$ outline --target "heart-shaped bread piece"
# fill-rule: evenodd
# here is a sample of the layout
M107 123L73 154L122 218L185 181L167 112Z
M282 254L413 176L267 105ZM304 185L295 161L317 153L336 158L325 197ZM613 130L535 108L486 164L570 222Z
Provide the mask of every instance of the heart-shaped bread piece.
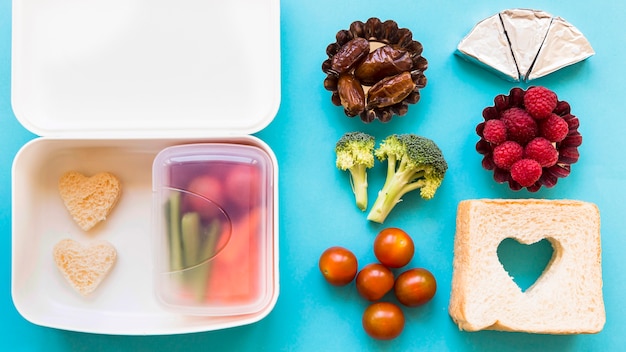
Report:
M117 255L116 249L108 241L101 241L95 242L89 245L85 245L71 239L63 239L54 246L53 253L54 260L57 266L65 278L73 288L83 295L88 295L95 290L109 273L113 267L116 261Z
M99 173L89 177L75 171L70 171L61 176L58 186L61 197L67 209L75 221L84 231L88 231L98 223L106 219L109 214L116 204L121 194L121 185L119 179L114 175L108 172Z

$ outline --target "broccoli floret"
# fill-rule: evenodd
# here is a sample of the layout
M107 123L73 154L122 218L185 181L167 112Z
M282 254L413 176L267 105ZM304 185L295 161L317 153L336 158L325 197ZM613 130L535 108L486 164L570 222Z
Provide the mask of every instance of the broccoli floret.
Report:
M390 212L406 193L420 188L420 196L426 200L433 198L437 189L441 184L448 166L440 149L432 140L412 134L395 134L386 138L375 151L375 156L381 161L387 160L388 165L386 180L367 218L367 219L382 224Z
M355 195L356 200L356 204L363 212L367 207L368 200L367 197L367 189L368 185L367 178L367 169L374 167L374 155L375 141L374 137L362 132L350 132L343 135L338 141L335 148L336 156L336 164L337 168L344 171L348 170L350 172L352 189Z

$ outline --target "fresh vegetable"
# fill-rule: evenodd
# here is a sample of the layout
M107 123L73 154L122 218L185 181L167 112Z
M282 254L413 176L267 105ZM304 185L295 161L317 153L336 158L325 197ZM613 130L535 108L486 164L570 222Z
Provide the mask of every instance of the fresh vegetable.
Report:
M404 231L398 228L385 228L379 232L374 241L374 253L379 262L390 268L400 268L408 264L413 258L415 249L412 238Z
M221 207L225 204L226 196L223 191L223 185L221 180L217 177L206 175L193 178L189 184L187 189L190 193L186 194L184 199L185 205L189 210L199 213L203 219L210 219L219 216L222 211L223 211Z
M215 254L217 238L218 238L221 225L219 220L213 220L209 225L205 227L201 224L199 215L196 213L188 213L183 216L182 232L183 244L183 257L185 265L185 271L183 274L187 285L191 288L195 301L203 301L206 295L206 286L212 270L212 263L209 259Z
M215 254L217 239L220 233L221 223L217 218L210 221L205 225L197 212L181 212L181 193L173 192L166 204L167 220L170 255L170 271L181 271L182 285L189 288L196 300L201 301L205 296L206 285L210 271L210 264L209 259Z
M437 286L435 278L431 272L422 268L412 268L400 274L395 281L394 290L395 295L399 302L408 307L414 307L422 305L428 302L435 296Z
M356 276L358 268L358 264L356 256L349 250L345 248L337 246L333 246L325 250L320 257L319 262L319 268L325 279L331 284L337 286L343 286L349 284Z
M379 261L365 265L356 275L355 286L359 295L369 302L375 302L366 309L362 318L363 327L369 336L378 339L393 339L401 333L404 327L405 319L401 306L413 307L425 304L433 298L436 292L436 281L432 273L422 268L412 268L402 272L396 277L393 270L405 266L412 260L415 250L415 246L411 237L403 229L390 227L380 231L374 241L374 253ZM342 285L346 285L352 281L357 268L357 259L352 252L342 247L330 247L322 255L320 259L320 269L325 278L335 286L338 282ZM381 301L392 289L398 304ZM331 262L330 255L339 255ZM324 270L331 267L332 271ZM345 265L339 268L339 264Z
M199 255L202 226L199 214L195 212L184 213L181 219L181 238L184 249L183 264L185 268L191 267L197 265L200 259Z
M242 211L247 211L251 206L255 206L260 202L261 186L261 179L262 175L257 165L253 164L243 164L230 167L230 169L224 179L224 191L230 203Z
M162 276L167 282L168 297L174 295L179 304L193 306L201 305L222 306L226 307L230 305L245 306L257 304L271 287L265 287L266 280L274 270L271 256L266 255L273 242L265 233L271 230L272 223L265 220L273 218L271 205L268 193L272 190L270 170L262 163L255 160L215 160L210 158L194 162L176 162L168 167L168 182L164 186L170 189L166 203L167 235L167 249L169 253L169 263L165 263L167 275Z
M372 304L366 308L362 317L362 324L364 329L368 335L374 338L384 340L390 340L399 336L404 329L405 321L404 313L398 305L390 302L378 302Z
M366 219L382 224L391 211L406 193L419 189L421 197L427 200L433 198L443 179L448 166L440 149L432 140L412 134L395 134L386 138L375 151L375 156L381 161L387 160L387 174L385 183Z
M367 300L372 301L376 301L380 299L394 287L394 274L390 269L379 263L371 263L362 268L357 275L356 280L356 288L360 295Z
M374 137L362 132L350 132L343 135L338 141L335 148L336 156L336 166L341 170L350 172L352 188L355 195L357 207L365 212L368 201L367 192L368 183L367 178L367 169L374 167L374 155L375 141Z
M180 226L181 218L181 196L178 192L174 192L166 203L165 208L167 224L167 230L169 242L170 270L174 271L181 270L184 265L183 260L181 230Z
M258 206L238 218L233 220L229 238L226 237L226 233L222 234L218 245L221 249L223 239L228 240L226 244L213 259L209 283L206 289L207 300L214 302L220 302L236 304L253 304L260 297L262 290L263 264L261 258L260 247L264 245L260 233L262 231L263 221L266 217L266 208Z

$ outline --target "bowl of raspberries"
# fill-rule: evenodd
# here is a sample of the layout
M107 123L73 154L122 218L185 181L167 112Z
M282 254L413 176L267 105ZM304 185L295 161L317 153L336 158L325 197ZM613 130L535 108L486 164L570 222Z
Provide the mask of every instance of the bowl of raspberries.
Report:
M536 192L543 186L549 188L555 186L559 178L564 178L570 174L572 164L577 162L579 158L578 148L582 143L582 135L578 132L579 122L578 118L571 114L569 103L558 100L557 94L545 87L533 86L525 90L516 87L510 90L509 95L499 95L494 98L494 106L484 108L482 115L484 120L477 125L476 132L480 138L476 145L476 150L483 156L482 165L486 170L493 170L495 182L507 183L512 190L517 191L525 188L531 192Z

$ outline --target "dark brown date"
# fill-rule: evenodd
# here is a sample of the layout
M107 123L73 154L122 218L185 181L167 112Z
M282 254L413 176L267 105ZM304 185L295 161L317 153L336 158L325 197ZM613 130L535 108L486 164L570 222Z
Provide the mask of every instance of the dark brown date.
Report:
M351 74L343 74L339 76L337 84L337 89L341 102L341 104L344 108L346 115L352 117L360 114L365 108L365 93L359 81Z
M370 48L368 39L358 37L351 40L339 48L336 54L332 58L331 70L337 74L340 74L348 71L352 68L368 54Z
M372 85L386 77L393 76L405 71L410 71L413 64L412 59L409 53L405 51L396 49L388 45L385 45L369 53L363 62L359 64L355 71L355 76L363 85Z
M416 86L411 77L410 72L403 72L403 73L385 78L375 84L368 92L368 98L367 109L387 107L401 102L408 96L409 96Z

